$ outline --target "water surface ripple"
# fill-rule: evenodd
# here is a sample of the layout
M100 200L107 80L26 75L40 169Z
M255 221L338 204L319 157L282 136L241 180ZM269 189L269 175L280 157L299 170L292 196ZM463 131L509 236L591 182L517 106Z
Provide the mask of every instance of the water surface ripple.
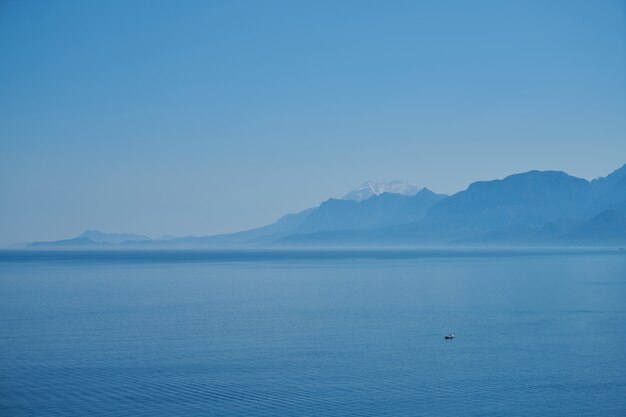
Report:
M327 415L504 416L626 416L626 256L620 251L546 251L346 250L342 251L198 251L82 252L0 251L0 415L15 416ZM450 342L442 338L450 331L458 336Z

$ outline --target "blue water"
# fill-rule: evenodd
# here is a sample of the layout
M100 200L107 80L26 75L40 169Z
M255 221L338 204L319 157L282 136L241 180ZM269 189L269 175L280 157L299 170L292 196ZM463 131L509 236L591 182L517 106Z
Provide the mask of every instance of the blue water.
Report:
M8 416L106 416L266 415L626 416L626 253L618 251L369 251L125 252L0 252L0 414ZM450 331L458 336L450 342L442 338Z

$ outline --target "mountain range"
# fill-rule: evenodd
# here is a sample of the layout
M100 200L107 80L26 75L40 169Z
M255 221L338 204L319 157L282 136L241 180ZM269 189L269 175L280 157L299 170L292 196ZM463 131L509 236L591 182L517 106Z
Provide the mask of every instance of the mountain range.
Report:
M386 183L368 181L341 199L328 199L316 207L284 216L273 224L241 232L211 236L150 239L145 236L128 234L108 234L95 231L88 231L73 239L48 242L33 242L27 246L40 248L69 247L182 247L299 246L472 245L515 245L548 246L589 245L626 245L626 164L607 176L590 181L572 176L560 171L531 171L496 180L473 182L467 189L449 196L397 181Z
M381 182L371 180L362 184L362 185L351 191L342 198L345 200L353 200L358 202L384 193L397 194L411 196L416 194L423 188L412 184L399 181Z

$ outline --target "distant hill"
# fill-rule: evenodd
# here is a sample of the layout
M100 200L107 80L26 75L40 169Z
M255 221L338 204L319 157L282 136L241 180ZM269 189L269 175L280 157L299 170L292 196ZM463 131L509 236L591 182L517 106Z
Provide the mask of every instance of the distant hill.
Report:
M603 178L599 178L591 181L591 185L594 191L595 195L592 207L598 213L603 210L612 207L618 206L626 200L626 163L625 165Z
M287 214L274 223L261 227L235 233L196 237L188 237L171 239L169 243L173 245L212 245L212 246L248 244L252 242L260 244L272 242L288 235L302 223L316 208L310 208L297 213Z
M137 243L141 242L146 243L152 241L147 236L132 234L106 233L94 230L88 230L75 238L45 242L33 242L27 245L30 247L34 247L43 248L48 247L52 248L57 247L61 248L78 247L105 247L109 245L118 245L132 242Z
M422 190L411 196L387 193L376 195L362 201L328 199L306 217L299 226L292 230L293 233L309 233L325 230L374 229L416 221L424 217L430 208L436 203L446 198L447 196L435 193L424 187Z
M120 244L126 242L135 242L148 241L151 239L148 237L143 235L124 233L106 233L94 230L87 230L77 238L86 238L92 241L100 243Z
M626 200L626 165L607 176L590 182L558 171L533 171L512 175L500 180L474 182L467 189L433 204L423 219L410 223L368 230L361 229L324 231L308 234L298 233L281 240L286 244L328 245L448 244L495 245L502 244L547 245L596 244L622 244L626 242L626 235L623 224L623 205Z
M369 182L347 194L343 199L328 199L316 207L282 217L273 224L241 232L219 235L151 240L145 236L130 234L112 234L95 231L88 231L74 239L49 242L33 242L29 247L96 247L101 246L146 247L166 246L221 247L256 245L311 245L315 246L342 245L358 246L366 245L626 245L626 164L605 177L589 181L558 171L532 171L512 175L502 179L472 183L467 189L450 196L435 193L426 188L419 188L401 183L379 183Z
M626 200L619 205L604 210L583 223L572 228L562 235L565 240L576 242L587 242L611 244L612 243L624 243L626 240Z
M33 243L29 246L46 247L91 246L96 243L129 247L173 247L206 246L213 247L251 245L263 245L278 242L289 235L339 229L372 229L412 222L423 218L433 204L447 197L433 192L426 188L414 189L401 186L402 183L375 183L380 185L370 197L359 201L348 199L328 199L317 207L304 210L298 213L285 215L273 224L241 232L208 236L186 237L152 240L145 236L132 234L113 234L90 230L73 239L58 241ZM384 188L381 184L395 191L375 194Z
M236 233L203 237L180 238L170 243L174 244L205 244L209 245L258 244L277 242L291 235L312 233L328 230L374 229L415 221L424 217L431 206L448 196L434 193L425 187L412 196L388 193L374 195L367 199L361 201L332 199L327 200L315 208L308 209L298 213L286 215L271 225Z
M578 217L584 214L588 208L592 190L588 181L555 171L532 171L525 173L513 175L500 180L473 183L468 188L433 206L428 215L428 222L444 223L449 227L457 229L489 230L515 224L521 224L529 226L538 226L565 217Z
M101 242L96 242L88 238L84 237L76 237L76 238L61 240L45 242L33 242L27 245L28 247L37 248L63 248L98 247L106 246L108 244Z

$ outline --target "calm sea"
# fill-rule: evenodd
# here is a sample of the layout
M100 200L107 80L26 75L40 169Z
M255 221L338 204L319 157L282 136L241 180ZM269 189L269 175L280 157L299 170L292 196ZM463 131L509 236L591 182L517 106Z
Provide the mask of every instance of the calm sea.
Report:
M563 416L626 416L626 253L622 251L344 251L318 251L0 252L0 414L8 416L93 416L284 415ZM443 335L453 332L457 338L447 341Z

